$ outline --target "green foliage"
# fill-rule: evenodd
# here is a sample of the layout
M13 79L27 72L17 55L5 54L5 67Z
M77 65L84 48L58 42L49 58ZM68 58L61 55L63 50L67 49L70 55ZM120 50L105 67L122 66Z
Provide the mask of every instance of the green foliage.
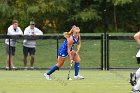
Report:
M77 13L76 15L72 16L72 20L80 21L79 20L82 22L86 22L90 20L97 20L97 21L101 19L102 18L98 15L96 10L94 9L88 9L90 10L86 9L82 11Z
M113 4L116 5L123 5L128 4L133 2L133 0L112 0Z
M63 32L69 29L73 25L75 24L81 27L81 32L92 32L96 32L94 31L101 32L96 30L98 29L102 30L103 29L102 18L103 17L102 13L103 9L103 5L106 5L102 2L105 0L0 0L0 21L1 19L0 28L0 33L5 33L5 32L13 19L17 19L20 23L20 27L24 30L25 27L29 25L29 21L33 18L36 22L37 26L38 27L45 32L49 32L52 33L57 31L57 33ZM114 25L116 24L118 25L118 29L122 29L127 30L124 32L133 32L138 30L139 29L140 21L140 16L139 18L140 11L139 6L140 1L138 0L106 0L107 2L107 15L108 25L113 27L110 27L114 29ZM114 22L115 18L117 23L115 23ZM114 8L115 5L116 10L112 8ZM116 13L115 15L113 14Z

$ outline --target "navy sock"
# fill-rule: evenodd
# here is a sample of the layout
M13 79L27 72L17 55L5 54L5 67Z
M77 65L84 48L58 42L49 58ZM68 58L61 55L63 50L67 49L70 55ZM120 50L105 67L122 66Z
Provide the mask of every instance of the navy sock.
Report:
M79 72L80 67L80 63L78 62L77 64L76 61L74 66L75 70L75 76L77 76Z
M49 71L47 74L47 75L51 75L54 71L59 69L58 66L54 65Z

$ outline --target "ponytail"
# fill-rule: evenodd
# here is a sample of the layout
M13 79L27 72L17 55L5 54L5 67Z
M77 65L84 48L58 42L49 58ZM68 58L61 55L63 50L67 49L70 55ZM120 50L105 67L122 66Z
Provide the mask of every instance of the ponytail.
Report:
M64 32L63 34L65 38L69 38L73 33L73 29L72 29L68 32Z
M71 30L68 32L64 32L63 34L65 38L69 38L73 33L73 28L77 27L75 26L76 25L72 26Z

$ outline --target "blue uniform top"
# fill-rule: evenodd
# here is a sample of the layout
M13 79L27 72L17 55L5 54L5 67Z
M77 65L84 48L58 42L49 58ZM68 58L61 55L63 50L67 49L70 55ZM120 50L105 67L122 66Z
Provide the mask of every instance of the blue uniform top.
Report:
M58 52L58 56L64 57L68 56L68 51L67 53L68 47L68 43L67 38L60 47ZM77 40L74 36L75 35L72 35L73 41L74 41L70 50L71 52L73 50L73 46L76 44L78 44L79 39L79 35Z

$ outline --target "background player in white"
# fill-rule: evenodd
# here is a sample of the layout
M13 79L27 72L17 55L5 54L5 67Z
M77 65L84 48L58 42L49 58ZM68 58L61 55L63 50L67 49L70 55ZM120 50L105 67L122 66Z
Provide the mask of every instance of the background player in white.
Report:
M29 52L30 54L30 58L31 56L30 63L30 68L34 69L33 68L35 55L35 51L37 51L35 49L36 45L36 41L35 40L31 40L25 39L23 42L23 47L24 61L24 66L26 70L27 66L27 57ZM43 35L43 32L37 28L35 26L35 22L34 21L30 21L30 25L27 27L26 27L24 31L24 35L34 36L39 35Z
M11 68L15 68L15 67L13 63L13 57L15 54L15 53L16 39L10 39L10 51L9 48L9 39L5 39L6 51L7 56L6 69L10 68L9 67L8 63L9 65L9 62L10 60ZM23 35L23 33L21 29L20 28L19 26L18 28L18 21L17 20L13 20L12 22L12 26L11 24L10 27L8 29L7 35Z
M133 93L140 93L140 89L139 91L140 87L140 68L134 73L135 72L130 73L130 83L133 87L132 91L130 92ZM138 32L134 35L134 38L139 45L140 45L140 31ZM140 65L140 49L136 55L138 65L139 63ZM138 80L138 82L135 81Z

